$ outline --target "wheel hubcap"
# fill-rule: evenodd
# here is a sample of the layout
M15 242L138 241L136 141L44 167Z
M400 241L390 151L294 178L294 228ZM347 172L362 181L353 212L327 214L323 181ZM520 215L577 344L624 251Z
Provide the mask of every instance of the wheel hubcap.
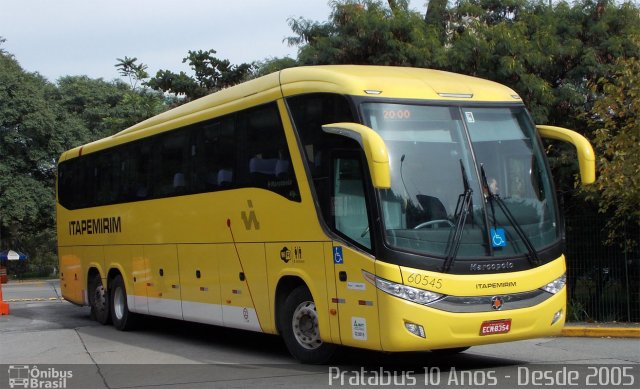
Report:
M120 320L122 319L124 315L125 305L124 294L122 288L119 287L115 289L113 302L114 308L114 313L117 319Z
M96 288L94 292L94 306L97 311L99 311L103 312L106 310L106 306L107 300L105 288L101 285L97 287Z
M306 301L297 306L293 314L292 322L293 334L299 344L303 347L310 350L315 349L321 346L322 342L320 338L318 326L318 318L314 302L310 301Z

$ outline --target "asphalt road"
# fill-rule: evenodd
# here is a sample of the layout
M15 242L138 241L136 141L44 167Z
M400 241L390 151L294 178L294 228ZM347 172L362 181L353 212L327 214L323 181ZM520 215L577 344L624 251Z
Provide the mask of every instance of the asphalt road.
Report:
M26 376L33 387L102 388L266 388L319 388L339 386L408 387L495 387L499 388L528 387L636 387L640 382L640 339L577 338L548 338L493 345L474 347L461 354L445 357L431 352L391 354L343 348L330 365L318 366L301 365L291 358L280 338L274 336L165 319L146 319L137 331L123 332L91 321L88 307L79 307L58 299L59 289L57 281L3 285L4 300L9 301L11 314L0 318L0 387L9 387L11 378L20 379Z

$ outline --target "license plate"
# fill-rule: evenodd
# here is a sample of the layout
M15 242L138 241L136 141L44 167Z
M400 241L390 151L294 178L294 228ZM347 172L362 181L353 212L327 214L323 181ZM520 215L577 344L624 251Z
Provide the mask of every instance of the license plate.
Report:
M486 321L481 324L480 331L480 336L509 333L511 326L511 319L502 319L500 320Z

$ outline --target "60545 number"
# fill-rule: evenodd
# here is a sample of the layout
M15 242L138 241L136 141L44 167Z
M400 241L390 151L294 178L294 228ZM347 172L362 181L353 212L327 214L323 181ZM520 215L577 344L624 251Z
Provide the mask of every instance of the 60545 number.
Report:
M428 286L432 287L439 290L442 286L442 279L440 278L433 277L422 274L416 273L411 273L406 280L410 283L419 286L427 287Z

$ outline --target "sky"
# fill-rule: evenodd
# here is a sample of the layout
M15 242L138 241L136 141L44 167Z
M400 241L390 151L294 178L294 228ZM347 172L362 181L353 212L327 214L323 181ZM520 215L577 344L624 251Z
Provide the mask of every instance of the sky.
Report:
M286 20L300 17L316 21L327 21L331 11L329 0L0 0L0 36L7 40L0 47L14 56L26 71L39 73L54 83L61 76L82 75L109 80L120 77L115 66L117 58L134 57L148 66L149 75L154 75L160 69L189 72L188 65L181 62L190 50L217 50L217 58L228 59L235 64L285 56L296 57L297 48L288 46L283 40L293 34ZM424 8L425 0L415 0L410 3L417 9Z

